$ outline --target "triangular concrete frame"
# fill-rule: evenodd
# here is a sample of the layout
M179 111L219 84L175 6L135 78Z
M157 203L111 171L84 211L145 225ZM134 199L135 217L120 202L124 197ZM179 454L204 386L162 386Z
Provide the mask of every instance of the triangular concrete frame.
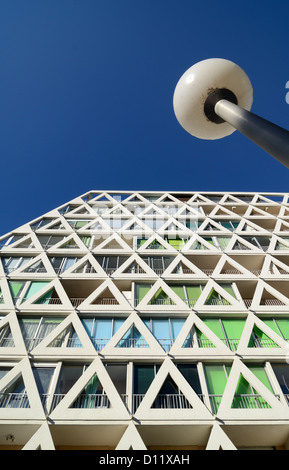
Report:
M233 362L232 366L219 408L216 416L221 420L239 419L242 415L242 419L254 420L259 419L263 420L272 419L279 419L281 420L288 419L289 415L289 411L288 406L282 404L255 375L239 358L235 358ZM238 408L231 408L240 375L242 375L244 378L268 404L271 408L250 409Z
M268 219L269 218L274 218L276 217L271 214L268 214L268 212L266 212L259 207L258 207L255 205L250 205L244 215L246 218L249 217L255 217L264 216Z
M273 250L278 252L279 253L283 251L286 251L284 252L288 253L289 247L289 241L285 240L281 237L275 235L274 238L275 238L274 243L274 247L272 248ZM276 247L278 242L286 247L288 247L288 250L285 250L279 249L277 251ZM273 240L273 237L272 238Z
M97 195L93 198L90 200L90 204L91 203L98 201L96 202L111 202L115 203L115 199L110 196L107 192L101 192L101 193Z
M26 355L26 349L21 332L16 313L11 311L10 313L0 320L0 331L7 325L9 325L11 333L13 338L14 346L10 347L1 347L1 356L19 357L20 356Z
M3 303L0 302L0 311L3 310L7 311L8 310L12 310L14 309L14 305L11 294L7 279L5 278L1 279L0 280L0 295L1 293L3 299Z
M164 277L172 277L174 278L178 275L172 272L176 267L177 267L179 263L181 263L188 267L198 278L202 278L207 279L208 277L206 274L190 261L186 258L183 254L179 253L165 270L162 275ZM191 278L193 274L186 274L182 273L182 277L187 278L185 277Z
M235 354L224 344L222 340L218 338L208 326L192 311L187 318L183 326L170 351L170 355L179 357L180 356L185 357L210 356L210 357L219 355L228 356ZM194 327L198 328L208 339L215 347L213 348L199 348L195 337L194 345L191 349L183 346L188 336Z
M70 211L65 214L66 216L75 215L79 215L86 216L91 215L95 216L95 213L91 207L87 204L83 202L82 203L82 204ZM82 210L85 209L85 212Z
M164 221L164 225L160 227L157 231L160 234L167 234L173 231L178 233L178 235L182 233L191 236L192 231L180 222L173 217L169 217L169 218L165 223ZM173 229L171 226L172 224L174 227Z
M247 252L254 251L257 253L264 253L263 250L262 250L256 246L253 245L249 242L238 235L236 234L234 234L231 239L226 249L226 252L231 251L237 252L241 252L242 253L243 251ZM239 242L245 248L242 250L235 250L234 248L237 242Z
M174 293L172 289L161 279L158 279L147 294L143 298L136 306L137 309L144 310L151 310L155 311L156 309L161 310L165 310L170 311L182 309L183 310L188 310L189 308L181 299L178 295ZM154 296L158 291L161 288L164 292L173 301L174 305L160 305L162 304L154 305L150 305L149 303Z
M34 378L29 359L26 357L13 367L0 381L0 393L4 392L19 376L22 376L29 403L29 408L1 408L1 420L26 419L30 419L35 420L39 419L41 420L45 419L45 414L41 402L38 390Z
M136 215L140 218L144 218L147 216L159 216L162 218L163 218L167 219L168 217L167 213L164 212L159 206L154 204L155 203L151 203L140 212Z
M219 278L226 277L230 276L228 277L234 276L235 279L237 275L242 277L240 278L244 278L244 275L248 278L256 279L256 275L251 272L243 266L237 262L227 255L223 254L217 264L212 275ZM226 264L228 264L240 272L240 274L225 274L221 272Z
M216 206L210 214L210 218L223 216L227 216L235 218L237 217L240 221L241 219L241 217L239 216L231 210L226 207L227 206L221 205L224 204L220 201L218 205L216 205Z
M64 231L72 232L72 229L70 225L63 216L58 216L52 221L44 226L44 227L37 229L37 233L41 234L43 233L44 235L47 231L52 230L56 230L54 227L59 223L61 223L62 227L63 228L58 228L57 230Z
M288 354L289 350L289 346L287 342L279 335L275 332L268 326L259 318L251 312L249 312L246 321L239 343L237 350L237 354L244 355L252 354L252 349L255 356L262 356L270 354L270 356L277 356L284 355ZM280 347L277 348L271 347L261 348L252 348L248 347L249 342L255 325L262 331L275 343Z
M279 276L283 278L283 277L288 275L289 277L289 266L276 258L274 256L268 255L267 256L264 262L263 269L264 276L268 277L269 276ZM286 274L283 273L281 274L278 268L280 268L285 271L286 271ZM271 267L273 264L273 267L274 273L270 272Z
M128 207L123 206L122 203L118 203L115 205L106 212L101 215L105 217L111 215L122 215L131 217L132 216L131 212L126 208Z
M100 253L98 252L104 253L108 252L111 253L112 249L106 247L112 242L116 242L119 246L120 247L115 250L122 251L131 252L133 251L131 247L123 240L122 239L119 234L115 233L108 237L96 247L91 251L94 253Z
M193 419L212 420L212 415L175 365L169 358L166 358L160 368L150 386L147 392L135 413L135 418L141 420L142 422L153 419L165 419L171 421L182 419L188 420ZM159 393L161 388L169 374L192 407L184 409L174 408L162 409L152 408L152 406Z
M204 288L194 307L194 311L202 308L208 309L212 309L217 312L221 309L222 310L225 308L238 309L242 308L243 302L235 298L231 295L224 289L215 281L211 278L210 278ZM213 289L222 296L230 305L211 305L205 304L210 295Z
M192 197L187 203L197 202L202 203L208 203L212 204L212 200L211 202L208 198L201 194L198 193L192 196Z
M219 249L214 246L208 242L201 236L195 233L194 234L192 237L186 244L182 250L182 251L186 251L195 252L199 253L201 251L198 249L194 249L193 246L196 243L194 242L198 242L206 248L210 253L210 251L212 252L219 253Z
M24 446L21 450L27 450L31 451L38 450L55 450L55 448L53 440L51 435L49 426L47 422L44 422L39 428L36 432Z
M142 321L136 312L132 312L125 321L116 332L102 350L100 353L106 356L111 355L119 357L124 356L154 356L152 357L161 356L166 356L166 353L151 332ZM143 337L149 346L145 348L132 348L116 347L126 333L134 325Z
M54 288L62 304L57 304L57 309L66 310L72 310L73 308L69 298L66 293L62 285L58 279L54 279L53 281L49 282L46 286L42 288L36 293L26 300L21 302L21 310L31 309L32 310L39 310L39 305L35 302L40 299L52 289ZM55 304L47 304L43 303L40 308L43 310L55 310Z
M78 234L86 234L88 230L89 231L93 233L94 232L99 232L112 233L113 231L111 227L103 220L101 216L98 216L98 217L92 220L78 230ZM97 228L96 229L98 223L101 227L101 229Z
M225 195L223 201L222 199L222 204L229 203L238 203L239 205L243 205L245 204L244 201L243 201L233 194L227 194L229 195Z
M283 217L281 218L287 217L289 216L289 212L288 207L284 206L282 206L280 210L279 217Z
M222 428L223 427L218 424L214 424L211 430L211 431L208 442L207 443L206 450L237 450L237 449L225 433Z
M129 231L127 232L131 232L133 231L142 233L144 232L147 234L152 234L153 232L154 231L139 218L135 216L134 216L124 224L119 231L124 232ZM137 227L132 227L135 225Z
M178 211L176 214L176 217L181 216L192 216L194 217L193 220L197 221L201 214L193 207L191 207L187 205L183 205Z
M253 220L244 219L242 220L241 220L237 229L240 234L243 235L247 233L250 234L256 232L260 233L258 232L264 233L264 229L263 229L252 221ZM251 228L253 230L247 230L247 226Z
M6 249L8 251L13 250L13 252L18 253L17 249L18 250L22 252L24 249L18 246L21 245L28 240L30 240L33 245L32 247L26 249L36 251L42 250L41 244L39 243L37 238L33 231L32 232L25 235L20 239L6 246L2 247L1 252L5 253Z
M99 286L78 306L78 309L89 310L89 311L97 309L106 310L112 310L112 304L104 305L106 304L92 304L107 288L114 297L118 303L113 305L114 310L130 310L133 308L128 301L113 282L111 279L107 279Z
M231 234L232 232L228 229L224 227L214 220L212 219L206 219L199 228L199 231L204 232L202 231L211 232L216 236L218 235L218 232L224 232L227 234ZM216 228L216 230L212 229L207 229L208 225L210 225Z
M129 203L136 202L148 204L148 200L143 196L140 194L136 192L135 192L132 194L124 200L123 199L122 204L126 204L128 201Z
M252 203L255 204L261 203L264 204L266 203L272 205L278 205L278 203L277 203L271 199L265 196L260 194L257 194L253 196L253 198Z
M267 283L261 279L259 279L252 301L251 305L250 310L272 310L272 306L268 305L260 305L262 298L264 290L266 291L279 301L284 304L276 306L279 310L289 310L289 299Z
M289 232L289 223L284 221L285 220L278 219L275 228L276 233L277 232Z
M117 277L120 276L125 278L126 277L131 277L131 273L125 273L125 272L133 262L136 262L145 272L144 274L138 273L137 276L138 278L143 276L143 277L147 278L147 276L153 277L154 278L158 278L158 276L148 265L137 253L135 253L129 257L127 261L126 261L113 273L113 277Z
M63 253L67 254L69 253L73 255L77 250L85 251L86 252L88 251L86 246L85 245L75 233L72 233L59 242L54 245L47 250L47 254L48 253L54 252L60 250L62 254ZM65 246L69 241L74 241L75 245L77 245L77 248L73 248L73 249L69 248L65 248Z
M47 276L51 278L51 276L55 277L55 272L53 268L46 255L44 253L37 256L36 256L31 260L15 270L9 276L11 279L19 275L23 276L24 273L26 278L31 274L35 274L33 273L26 272L28 268L40 261L42 262L46 271L45 273L40 273L45 276L43 277Z
M63 421L65 419L70 420L79 419L87 421L103 420L107 421L112 420L126 420L130 419L129 413L106 370L104 365L98 356L96 357L83 374L73 386L58 405L52 412L50 416L52 420L59 420ZM110 403L110 408L98 408L94 409L90 408L83 408L79 409L75 408L71 408L72 405L88 383L95 374L97 374L99 380L107 396Z
M82 346L81 349L81 355L90 356L95 356L96 352L94 347L91 342L89 337L86 332L76 312L72 312L60 323L55 328L52 332L37 345L34 349L30 351L30 354L39 356L60 357L58 356L64 357L79 356L80 352L79 348L68 347L66 346L58 347L54 347L50 346L61 334L63 332L71 325L72 325L77 335Z
M157 200L157 203L174 203L180 205L180 200L171 195L170 193L166 192ZM168 201L164 200L166 199L170 199Z
M151 249L149 247L154 241L156 241L161 245L164 247L160 250L162 254L166 252L174 253L178 250L176 250L160 236L156 233L154 233L154 234L150 236L146 242L138 248L138 252L141 253L145 253L148 251L153 251L154 253L159 250Z
M89 276L93 275L94 277L98 275L103 278L104 278L108 277L106 273L96 260L94 256L90 253L87 253L86 255L82 257L72 266L66 270L62 273L61 272L61 277L70 277L72 278L79 277L80 274L75 272L77 269L82 268L80 267L88 262L89 262L96 272L94 273L81 273L82 278L85 275Z
M137 430L137 427L132 421L128 426L121 439L115 449L117 451L128 450L132 449L133 450L142 450L140 451L147 450L147 449L140 435Z

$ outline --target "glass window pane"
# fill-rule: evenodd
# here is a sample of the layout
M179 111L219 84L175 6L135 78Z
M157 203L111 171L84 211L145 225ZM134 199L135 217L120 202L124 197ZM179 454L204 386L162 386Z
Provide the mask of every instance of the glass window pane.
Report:
M33 370L34 377L40 394L46 394L48 393L49 385L55 369L53 368L37 368L39 367L31 369Z
M154 366L152 365L138 365L134 367L134 393L137 394L145 394L147 391L151 383L154 378Z
M219 319L203 319L204 323L215 333L217 337L221 339L225 339L222 327L220 322Z
M266 373L264 367L260 366L250 366L249 368L262 383L272 392L273 392L272 388Z
M123 318L114 318L113 323L113 334L117 333L116 332L124 322L126 320Z
M111 338L112 324L112 319L107 318L109 319L98 319L95 321L95 325L94 338L100 339L104 339Z
M83 366L72 366L66 365L62 367L60 378L58 382L57 389L56 393L65 394L66 394L75 383L80 377L82 375L83 371Z
M186 286L187 294L189 300L197 300L199 297L201 293L201 287L199 285L195 285L193 286Z
M227 379L225 371L223 365L207 365L205 366L205 370L207 381L208 389L210 394L222 395L224 392L227 381Z
M242 334L245 323L245 320L237 319L224 319L223 321L222 319L223 326L228 339L240 339Z
M276 321L278 326L279 327L284 338L285 339L289 339L289 320L287 319L279 319Z
M177 366L180 371L183 375L187 381L197 394L202 394L199 378L197 367L195 364L178 364Z
M44 287L50 283L48 282L34 281L36 282L31 282L31 283L25 296L26 299L28 299L34 295L40 290Z
M167 319L153 319L152 322L152 331L154 335L157 339L170 339L170 336L169 323Z
M171 321L172 339L175 340L180 332L185 322L185 319L176 319L174 318L169 321Z

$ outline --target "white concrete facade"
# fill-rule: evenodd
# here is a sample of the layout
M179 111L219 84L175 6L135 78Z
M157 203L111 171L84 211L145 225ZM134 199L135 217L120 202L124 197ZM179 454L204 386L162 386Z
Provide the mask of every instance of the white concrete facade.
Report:
M289 443L289 358L289 193L270 193L91 191L0 237L0 449L109 449L113 450L196 449L288 449Z

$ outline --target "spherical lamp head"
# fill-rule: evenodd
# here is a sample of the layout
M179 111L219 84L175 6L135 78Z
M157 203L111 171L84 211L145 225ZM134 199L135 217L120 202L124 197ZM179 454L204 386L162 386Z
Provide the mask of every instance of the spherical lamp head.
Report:
M217 101L221 99L226 99L233 102L246 110L250 111L253 100L253 91L251 83L245 72L237 65L229 60L216 58L214 59L208 59L197 63L188 69L182 76L178 82L175 89L173 100L174 111L177 119L182 127L190 134L201 139L208 139L210 140L219 139L228 135L232 134L235 130L232 126L221 119L214 112L214 107Z

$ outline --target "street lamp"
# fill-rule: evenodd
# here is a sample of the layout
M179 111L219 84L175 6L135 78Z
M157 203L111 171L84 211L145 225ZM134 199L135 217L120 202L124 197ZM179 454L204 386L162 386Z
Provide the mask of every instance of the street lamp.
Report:
M182 76L176 86L173 101L174 111L178 121L187 132L196 137L210 140L219 139L231 134L237 129L243 134L284 165L289 168L289 132L282 128L250 112L253 100L253 91L251 83L247 75L239 66L228 60L216 58L201 61L189 68Z

